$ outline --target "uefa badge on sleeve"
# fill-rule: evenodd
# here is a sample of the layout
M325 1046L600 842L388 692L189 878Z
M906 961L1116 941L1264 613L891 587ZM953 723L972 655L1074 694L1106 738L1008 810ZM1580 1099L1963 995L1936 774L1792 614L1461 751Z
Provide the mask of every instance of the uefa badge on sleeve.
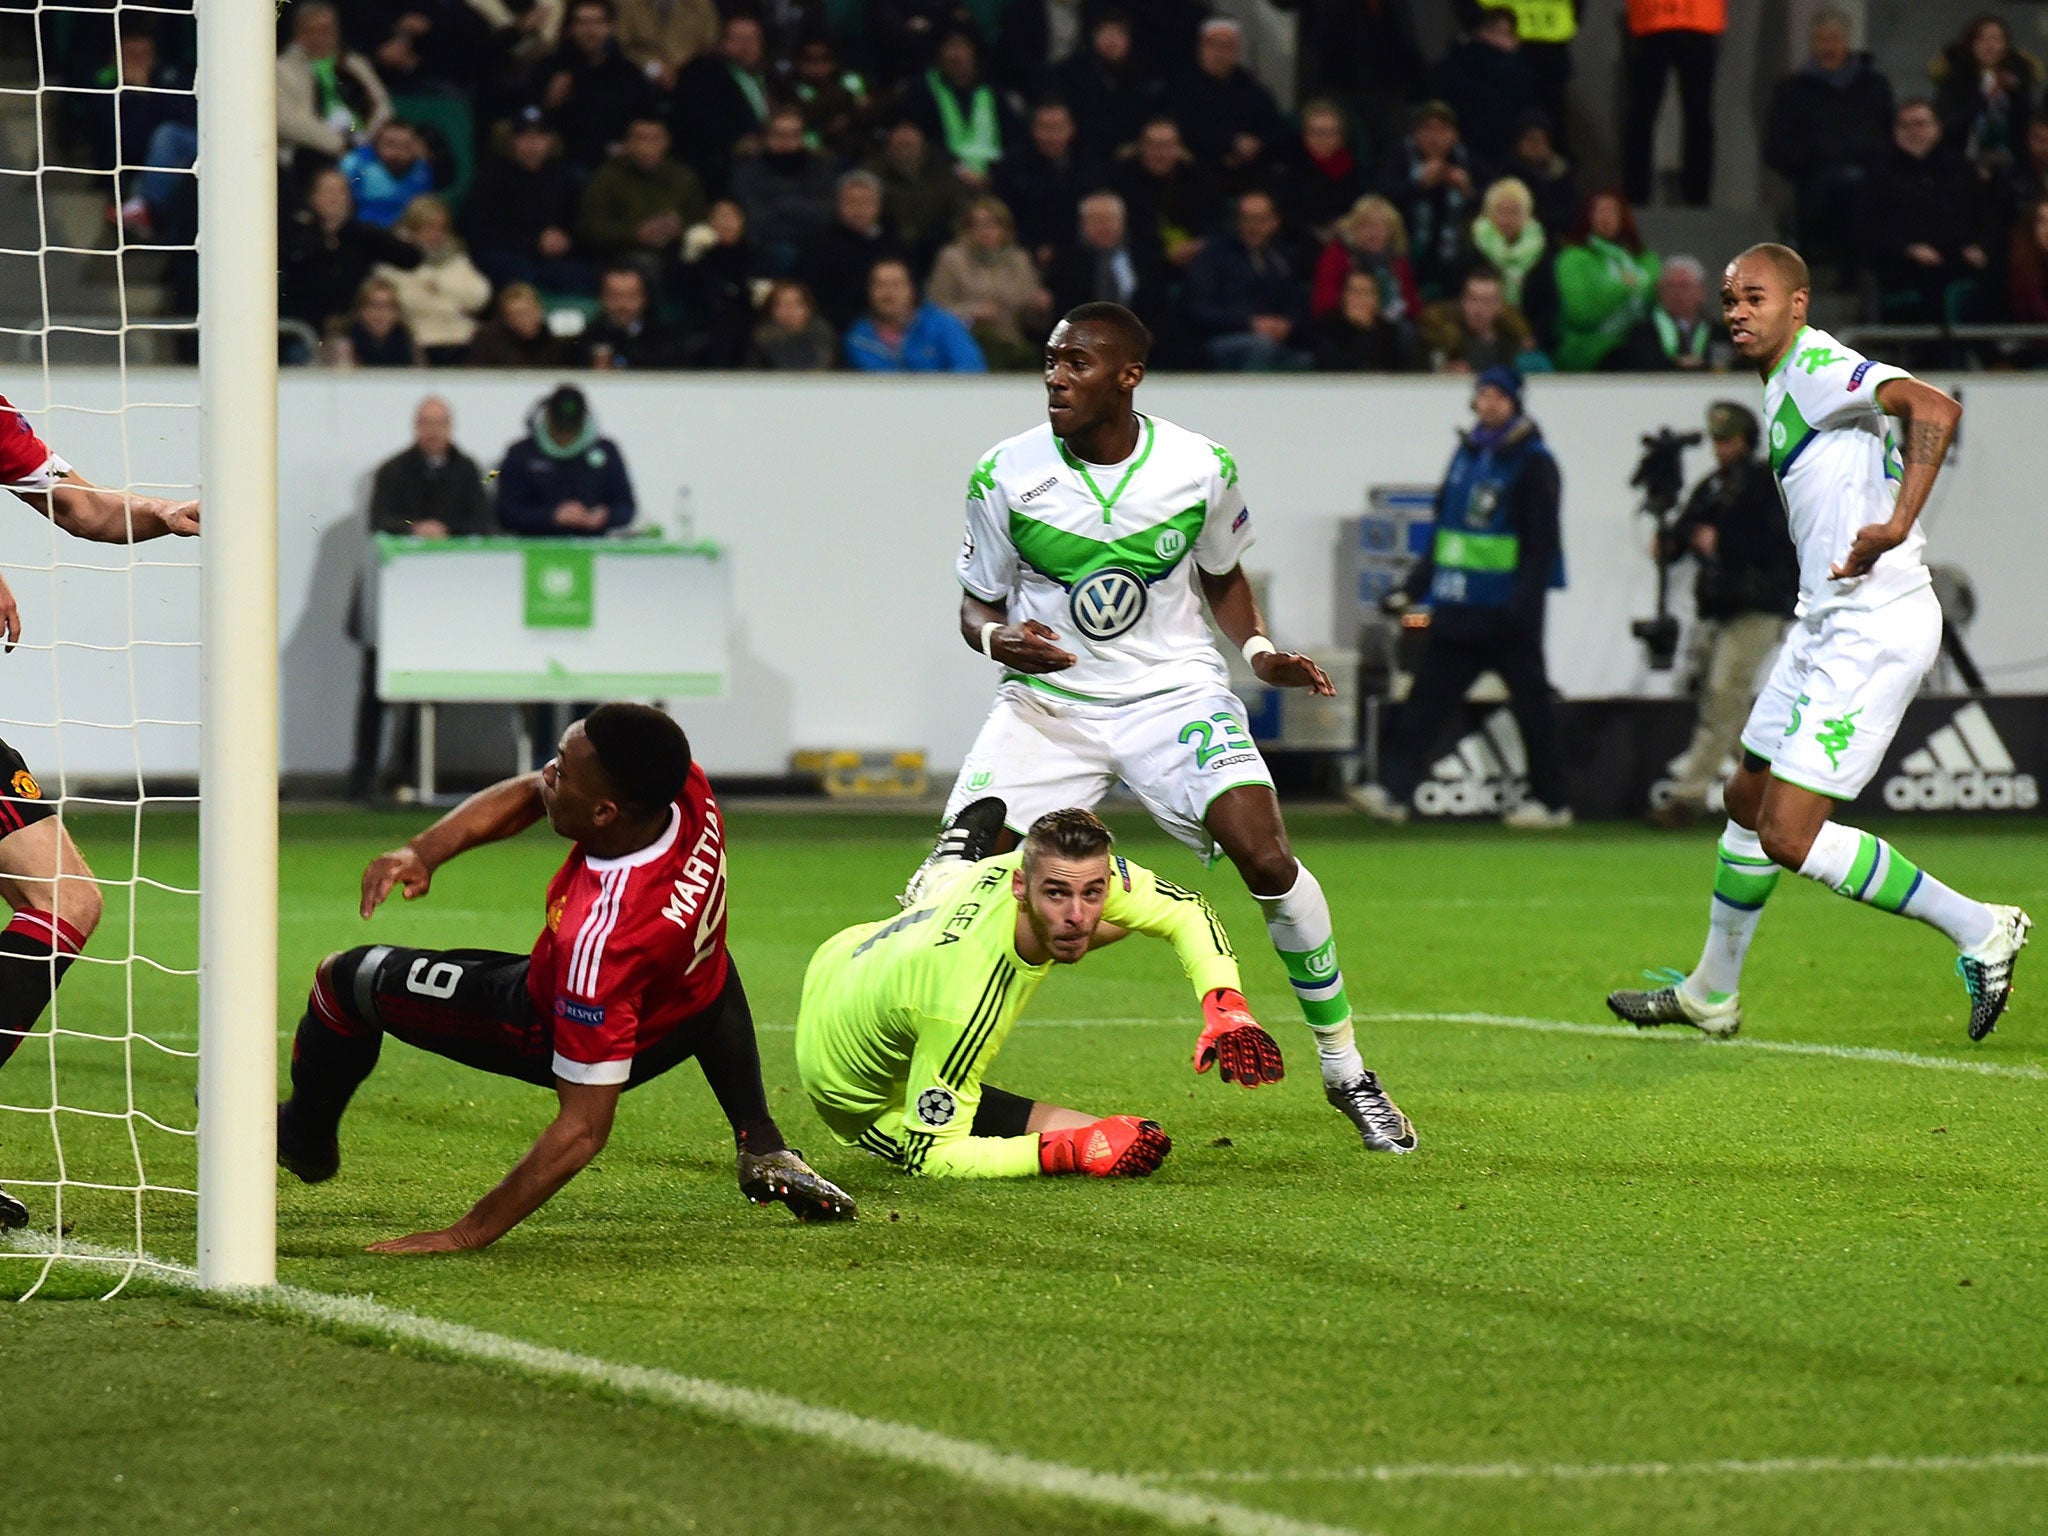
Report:
M939 1129L951 1123L957 1112L957 1102L953 1093L941 1086L923 1090L917 1097L915 1104L916 1117L923 1126L933 1129Z

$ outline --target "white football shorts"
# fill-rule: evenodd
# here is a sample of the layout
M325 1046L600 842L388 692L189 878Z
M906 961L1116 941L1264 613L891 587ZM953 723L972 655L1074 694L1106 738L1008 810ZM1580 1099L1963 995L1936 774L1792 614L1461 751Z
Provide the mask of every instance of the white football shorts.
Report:
M1210 864L1219 854L1203 822L1209 807L1224 792L1243 785L1273 786L1270 770L1249 735L1243 703L1223 685L1189 686L1128 703L1104 704L1063 699L1012 679L1000 686L991 712L971 747L946 805L947 819L975 800L994 794L1005 800L1007 825L1021 835L1040 814L1067 807L1093 808L1119 779L1137 796L1159 826Z
M1875 775L1908 706L1936 658L1942 634L1942 611L1931 587L1922 587L1872 610L1837 610L1795 621L1741 734L1744 749L1770 762L1772 776L1840 801L1855 799Z

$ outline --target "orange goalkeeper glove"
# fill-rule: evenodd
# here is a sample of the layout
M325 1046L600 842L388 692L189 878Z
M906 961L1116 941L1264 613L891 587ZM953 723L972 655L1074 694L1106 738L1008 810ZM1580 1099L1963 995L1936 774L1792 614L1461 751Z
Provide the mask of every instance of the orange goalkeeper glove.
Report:
M1040 1133L1040 1171L1047 1175L1084 1173L1097 1177L1145 1177L1157 1169L1171 1149L1171 1140L1156 1122L1128 1115L1103 1118L1083 1127Z
M1285 1068L1278 1045L1252 1016L1241 992L1219 987L1205 996L1202 1003L1206 1025L1196 1045L1193 1063L1198 1075L1217 1065L1222 1081L1239 1083L1248 1088L1282 1080Z

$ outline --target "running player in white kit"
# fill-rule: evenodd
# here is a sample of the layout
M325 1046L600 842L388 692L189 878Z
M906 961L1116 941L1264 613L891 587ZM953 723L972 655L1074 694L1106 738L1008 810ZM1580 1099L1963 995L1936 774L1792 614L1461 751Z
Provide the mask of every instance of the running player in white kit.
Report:
M1233 456L1211 440L1133 408L1152 338L1132 312L1112 303L1088 303L1067 314L1045 344L1046 423L994 446L972 473L966 498L966 532L957 565L962 639L1002 669L995 705L964 763L947 805L948 828L928 863L1009 848L1041 814L1067 807L1092 808L1119 779L1136 793L1156 822L1206 861L1228 856L1255 898L1317 1044L1327 1100L1353 1121L1367 1149L1404 1153L1416 1146L1414 1129L1358 1055L1328 904L1317 880L1292 854L1272 782L1203 617L1203 600L1263 683L1335 693L1327 674L1308 657L1278 649L1269 638L1239 559L1253 538ZM1218 1041L1208 1032L1197 1047L1196 1066L1251 1087L1281 1077L1277 1051L1238 1052L1248 1033Z
M1881 839L1831 819L1838 803L1853 800L1870 781L1939 647L1943 619L1921 556L1925 537L1916 525L1962 414L1958 402L1896 367L1868 359L1806 322L1809 280L1805 262L1787 246L1761 243L1726 268L1721 295L1733 345L1762 375L1769 451L1801 562L1798 616L1741 736L1745 757L1724 790L1730 818L1721 840L1705 952L1691 974L1657 991L1616 991L1607 1000L1612 1012L1640 1026L1680 1022L1723 1037L1740 1028L1739 980L1746 949L1781 869L1791 869L1865 905L1926 922L1951 938L1971 1004L1969 1036L1980 1040L1994 1028L2010 997L2013 966L2032 922L2018 907L1987 905L1947 888ZM1889 425L1893 417L1906 426L1903 457Z

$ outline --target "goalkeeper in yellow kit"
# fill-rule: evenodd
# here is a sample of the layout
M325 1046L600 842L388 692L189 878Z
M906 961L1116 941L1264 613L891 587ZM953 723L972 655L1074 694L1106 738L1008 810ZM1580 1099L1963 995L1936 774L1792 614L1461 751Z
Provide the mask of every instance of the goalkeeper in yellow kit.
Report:
M798 1073L816 1111L836 1136L918 1175L983 1178L1075 1173L1140 1177L1157 1169L1172 1143L1155 1121L1125 1114L1101 1118L985 1086L983 1076L1048 970L1137 931L1171 941L1201 1003L1205 1026L1194 1053L1197 1072L1216 1064L1224 1080L1252 1087L1282 1078L1280 1050L1245 1007L1233 950L1208 900L1112 853L1108 829L1089 811L1068 808L1040 816L1013 853L935 869L908 910L889 920L846 929L819 947L805 977L796 1035ZM988 800L991 833L1001 827L1002 803Z

